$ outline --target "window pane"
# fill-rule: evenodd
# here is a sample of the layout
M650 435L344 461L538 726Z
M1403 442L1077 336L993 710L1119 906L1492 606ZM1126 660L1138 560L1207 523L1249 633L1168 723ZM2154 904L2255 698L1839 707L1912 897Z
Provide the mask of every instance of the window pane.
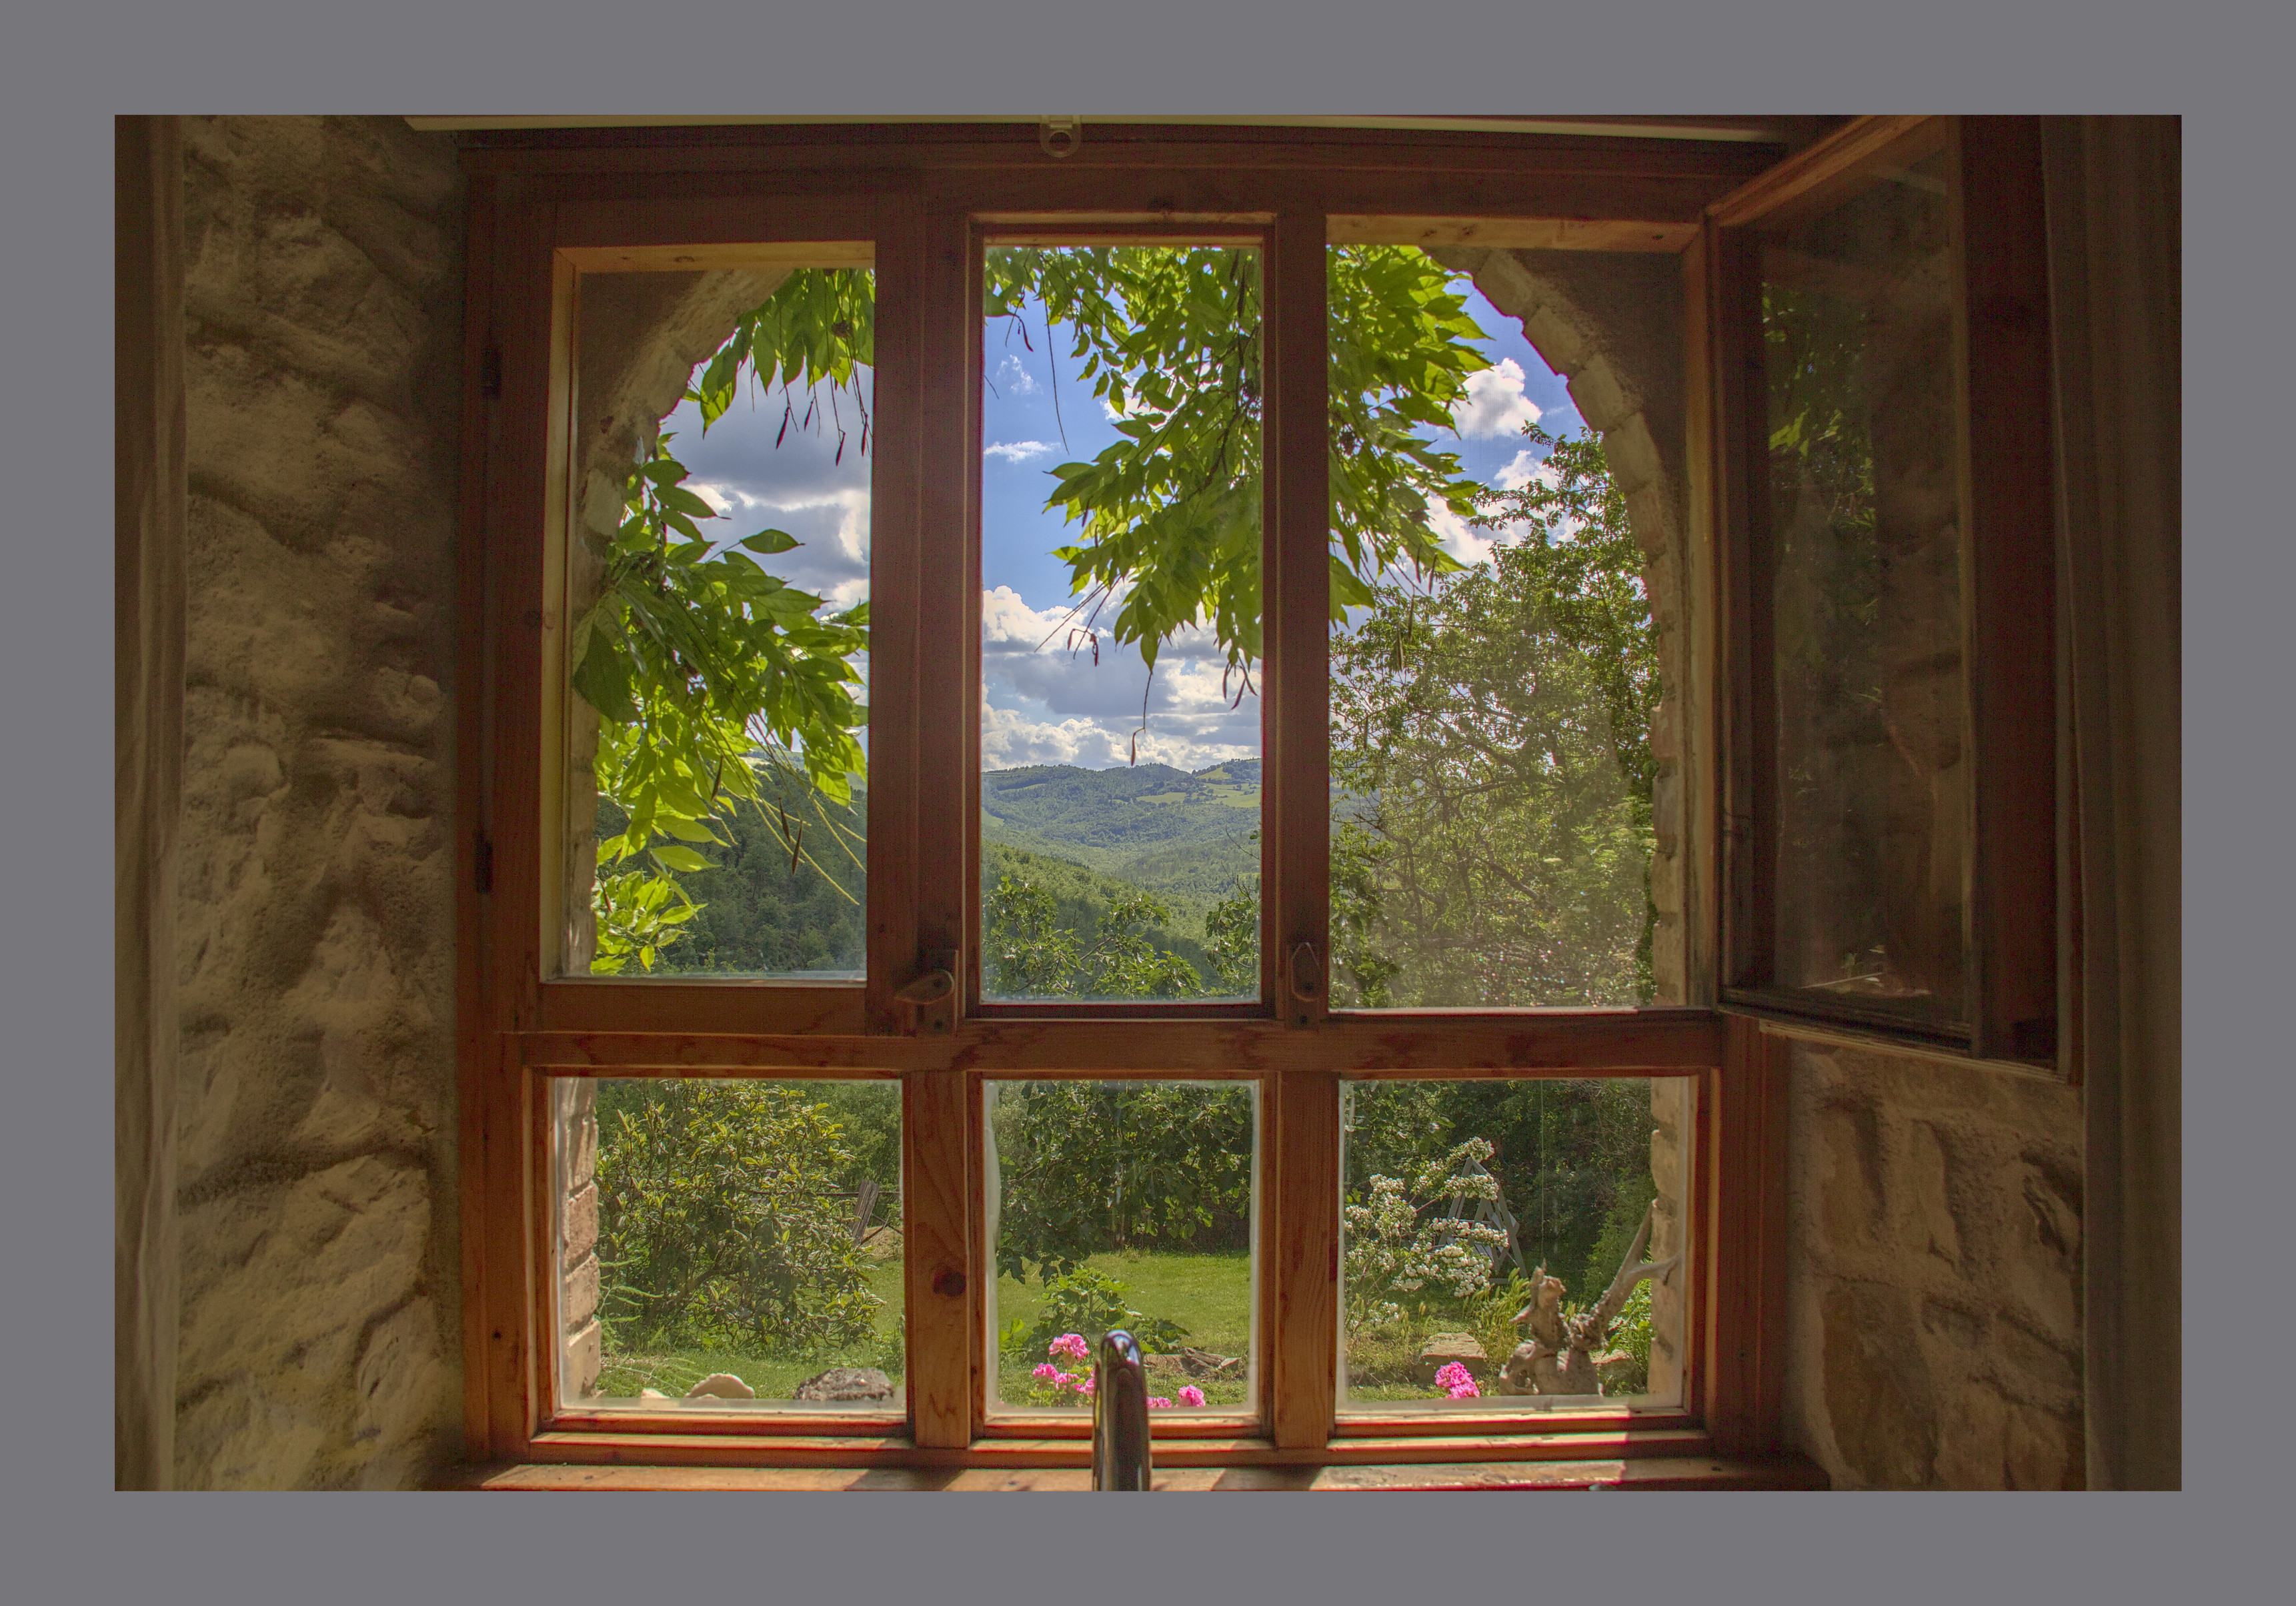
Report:
M584 1408L899 1411L904 1408L904 1307L900 1197L900 1092L896 1081L559 1078L553 1083L563 1402Z
M629 978L713 974L857 979L863 969L865 837L865 720L873 286L866 267L775 267L771 269L587 274L579 281L572 532L568 545L569 698L566 971Z
M1946 159L1940 154L1873 177L1839 203L1767 234L1760 245L1768 455L1767 524L1777 726L1774 981L1860 1005L1948 1021L1966 1020L1963 924L1968 783L1964 747L1968 706L1962 645L1961 498L1956 432L1954 279Z
M1648 733L1658 694L1657 643L1640 578L1644 561L1595 436L1562 422L1573 410L1562 381L1471 283L1413 247L1333 246L1329 260L1333 551L1346 610L1332 632L1332 1002L1341 1008L1636 1004L1650 998L1653 760Z
M983 405L981 990L988 1000L1259 997L1257 916L1260 768L1259 684L1261 512L1259 255L1253 250L1160 245L1103 249L993 248L988 254Z
M1258 1084L1247 1082L1012 1081L986 1083L988 1227L997 1266L988 1320L997 1369L992 1405L1084 1411L1097 1340L1111 1327L1129 1329L1149 1356L1152 1407L1160 1411L1249 1410L1254 1405Z
M1398 1402L1431 1409L1532 1410L1620 1402L1652 1406L1679 1403L1685 1268L1678 1258L1689 1192L1685 1162L1693 1086L1688 1078L1660 1079L1364 1081L1344 1084L1342 1409L1392 1411Z

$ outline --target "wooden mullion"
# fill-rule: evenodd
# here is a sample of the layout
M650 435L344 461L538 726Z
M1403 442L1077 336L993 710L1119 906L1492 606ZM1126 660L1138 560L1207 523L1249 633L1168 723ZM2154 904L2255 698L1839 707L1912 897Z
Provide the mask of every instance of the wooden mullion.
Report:
M1678 614L1687 624L1683 660L1690 684L1677 690L1676 760L1686 814L1678 836L1684 865L1681 917L1685 929L1685 988L1677 1004L1710 1004L1716 997L1726 949L1721 928L1724 803L1722 758L1727 727L1719 697L1726 684L1719 620L1722 511L1717 495L1718 460L1714 389L1717 241L1711 223L1702 225L1685 247L1681 263L1685 317L1685 454L1689 490L1689 542Z
M1329 933L1329 739L1327 714L1331 602L1326 253L1321 210L1286 209L1269 233L1262 344L1266 409L1264 460L1263 610L1267 657L1262 678L1263 787L1262 975L1274 984L1275 1015L1294 1027L1314 1028L1326 1012ZM1312 973L1292 974L1293 955L1312 957Z
M1259 1214L1263 1241L1259 1256L1267 1285L1260 1296L1267 1335L1260 1379L1266 1413L1274 1443L1284 1450L1318 1450L1328 1442L1335 1419L1339 1310L1341 1089L1337 1074L1294 1070L1271 1079L1264 1106L1267 1158L1262 1168L1263 1201Z
M1969 900L1972 1053L1980 1058L2055 1062L2057 876L2055 573L2050 320L2038 119L2027 116L1957 119L1959 239L1963 265L1969 514L1964 542L1968 683L1972 733L1973 843Z
M977 787L979 697L964 668L979 653L979 586L971 582L969 494L977 457L978 384L972 382L980 345L979 275L967 276L973 249L964 213L916 203L912 209L919 236L918 339L920 508L917 674L917 940L922 955L947 955L961 977L971 942L969 856L979 831L959 800Z
M475 1061L464 1069L479 1079L477 1130L464 1134L480 1173L479 1248L480 1367L485 1400L484 1442L504 1453L518 1454L534 1430L540 1404L532 1391L537 1355L547 1340L533 1313L545 1270L534 1258L532 1110L513 1033L536 1022L543 956L545 852L554 833L545 822L544 756L550 751L543 683L551 637L545 548L551 469L554 268L550 248L551 209L512 194L497 214L490 328L500 359L500 397L493 403L484 541L488 563L487 759L480 825L491 845L491 888L481 914L488 984Z
M1775 750L1767 568L1757 571L1759 543L1754 538L1767 511L1767 434L1757 249L1747 232L1709 228L1713 260L1710 314L1716 354L1714 394L1718 595L1724 606L1718 625L1720 816L1722 987L1759 985L1771 975L1773 931L1766 916L1775 873L1774 775L1762 757Z
M478 1138L486 1129L496 1049L487 906L478 889L481 858L490 856L485 761L491 744L488 611L492 569L489 529L492 428L496 407L481 388L494 346L497 179L480 174L469 180L465 245L463 373L456 568L455 1038L457 1068L458 1203L461 1223L463 1429L466 1446L482 1454L491 1441L488 1322L490 1260L487 1250L488 1146Z
M926 267L921 220L913 200L903 198L881 211L877 238L874 460L872 477L866 925L866 1019L870 1032L894 1033L902 1026L893 995L918 973L921 885L919 806L924 598L922 504L924 372L923 306Z
M1719 1454L1767 1454L1782 1438L1785 1281L1786 1094L1789 1045L1761 1031L1758 1021L1733 1018L1725 1064L1710 1082L1714 1094L1710 1118L1702 1109L1697 1188L1707 1213L1702 1317L1702 1413Z
M982 298L985 289L985 244L980 230L967 223L964 235L963 297L956 304L960 324L950 336L963 340L964 370L963 508L957 529L964 564L961 671L955 683L969 699L957 718L963 742L958 791L964 860L960 887L964 904L957 927L963 948L958 996L959 1013L977 1007L981 996L982 815L981 708L985 685L980 599L983 593L983 447L981 414L984 369Z
M980 1346L975 1318L980 1275L972 1230L980 1178L972 1157L975 1124L966 1105L972 1080L957 1071L914 1072L903 1079L902 1186L906 1345L906 1383L912 1434L919 1448L961 1446L972 1440Z

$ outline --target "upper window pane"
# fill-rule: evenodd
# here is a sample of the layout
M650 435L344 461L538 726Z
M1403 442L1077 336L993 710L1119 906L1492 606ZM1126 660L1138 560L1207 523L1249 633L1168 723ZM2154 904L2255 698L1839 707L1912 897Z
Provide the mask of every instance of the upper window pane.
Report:
M1964 922L1969 784L1965 740L1969 709L1962 642L1962 504L1956 428L1955 283L1947 157L1942 153L1876 173L1823 210L1765 232L1759 245L1767 467L1757 542L1767 545L1776 737L1773 981L1865 1007L1951 1022L1966 1019Z
M1332 1003L1341 1007L1630 1005L1650 998L1653 760L1648 730L1658 696L1657 643L1640 578L1644 561L1599 442L1577 417L1563 381L1471 283L1414 247L1333 246L1329 253L1333 580L1343 611L1331 634Z
M568 594L567 974L859 979L863 961L873 281L865 266L779 266L708 272L585 274L578 282Z
M994 247L988 252L982 418L981 996L988 1000L1257 998L1260 794L1260 305L1259 254L1250 249L1159 244L1103 248Z

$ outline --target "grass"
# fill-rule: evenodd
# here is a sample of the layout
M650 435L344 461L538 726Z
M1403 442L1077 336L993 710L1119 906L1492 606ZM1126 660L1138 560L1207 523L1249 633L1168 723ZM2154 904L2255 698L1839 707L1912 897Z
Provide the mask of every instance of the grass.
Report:
M1187 1330L1187 1344L1224 1356L1249 1356L1251 1332L1250 1256L1244 1250L1205 1253L1161 1253L1131 1250L1093 1256L1085 1265L1125 1284L1131 1306L1147 1316L1173 1321ZM1034 1326L1046 1303L1041 1285L1000 1275L996 1285L995 1326L1000 1331L1018 1318L1025 1328ZM1033 1352L999 1356L999 1394L1007 1404L1031 1404L1032 1368L1046 1357ZM1210 1406L1243 1404L1247 1386L1240 1381L1201 1384ZM1186 1379L1157 1373L1152 1387L1175 1396Z
M787 1401L798 1384L832 1366L877 1367L899 1385L905 1368L898 1340L903 1304L902 1260L895 1258L870 1264L865 1274L868 1291L881 1301L873 1333L856 1341L801 1355L695 1348L644 1354L608 1350L600 1378L600 1392L609 1398L630 1398L649 1387L676 1398L712 1372L728 1372L750 1385L761 1401Z

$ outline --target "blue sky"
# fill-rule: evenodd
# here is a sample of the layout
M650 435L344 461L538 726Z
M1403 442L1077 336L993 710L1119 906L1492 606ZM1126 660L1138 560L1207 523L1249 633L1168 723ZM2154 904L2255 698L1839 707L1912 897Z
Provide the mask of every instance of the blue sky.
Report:
M1059 762L1101 769L1126 765L1149 691L1147 730L1138 737L1138 757L1192 770L1259 753L1257 698L1229 707L1234 684L1222 693L1223 661L1206 632L1189 633L1164 647L1152 687L1137 651L1116 650L1103 632L1099 657L1070 648L1068 569L1048 553L1074 538L1057 513L1045 510L1054 464L1088 460L1117 438L1111 417L1077 373L1070 338L1056 325L1048 342L1040 308L1030 307L1026 340L1008 320L985 325L983 416L983 763L988 768ZM779 527L804 545L767 562L770 570L841 607L866 598L869 533L869 458L859 452L858 411L869 390L865 373L855 393L795 397L793 421L777 448L784 401L778 390L741 399L703 436L694 409L684 404L664 422L693 488L728 515L727 540ZM1470 476L1503 488L1519 484L1536 466L1517 430L1534 416L1553 434L1576 430L1579 421L1563 385L1506 319L1469 288L1468 309L1485 331L1488 366L1472 377L1456 435L1444 438ZM1488 553L1490 540L1441 512L1438 529L1455 554L1472 563ZM840 462L836 420L847 430Z

